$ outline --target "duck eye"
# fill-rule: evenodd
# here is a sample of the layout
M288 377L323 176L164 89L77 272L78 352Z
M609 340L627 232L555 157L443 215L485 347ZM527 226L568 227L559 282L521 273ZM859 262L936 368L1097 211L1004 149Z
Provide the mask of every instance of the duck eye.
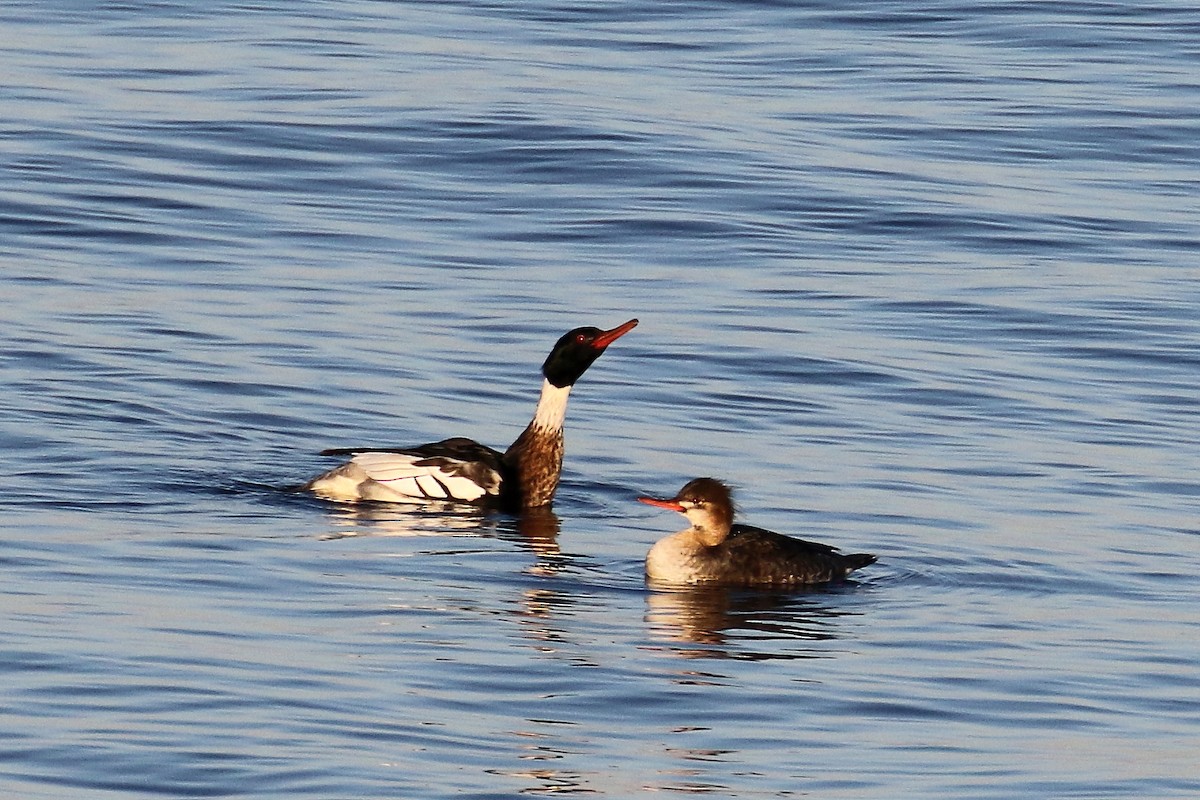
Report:
M581 344L586 342L587 338L586 334L580 333L575 336L575 342Z

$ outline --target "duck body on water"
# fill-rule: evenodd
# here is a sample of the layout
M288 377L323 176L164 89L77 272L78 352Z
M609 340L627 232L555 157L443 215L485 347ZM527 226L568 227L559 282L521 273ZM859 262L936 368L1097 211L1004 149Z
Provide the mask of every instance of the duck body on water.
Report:
M465 437L456 437L413 447L385 448L339 448L322 451L322 455L349 456L349 461L311 480L300 488L326 499L343 502L367 501L418 504L455 502L497 506L512 511L550 507L560 479L564 450L563 427L570 389L611 343L634 328L639 322L634 318L611 330L583 326L565 333L556 343L542 366L543 386L534 416L522 433L504 453Z
M650 550L646 559L646 575L651 582L670 585L708 585L783 587L816 586L844 581L851 572L876 562L876 556L867 553L845 554L831 546L795 538L757 527L733 523L734 507L730 490L722 483L712 478L697 478L687 483L673 499L639 497L641 502L685 514L691 524L690 528L660 539Z

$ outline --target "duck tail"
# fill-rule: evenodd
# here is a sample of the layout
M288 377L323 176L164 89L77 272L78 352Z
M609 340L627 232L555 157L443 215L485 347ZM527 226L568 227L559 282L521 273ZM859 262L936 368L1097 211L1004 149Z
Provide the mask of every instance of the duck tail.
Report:
M849 554L845 556L845 562L847 569L847 573L854 570L876 563L877 558L874 554L859 553L857 554Z

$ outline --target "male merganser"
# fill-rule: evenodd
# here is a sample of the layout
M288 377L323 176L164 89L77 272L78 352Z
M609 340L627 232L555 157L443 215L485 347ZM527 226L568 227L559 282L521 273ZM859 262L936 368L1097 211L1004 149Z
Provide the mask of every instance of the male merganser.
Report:
M685 514L692 526L688 529L661 539L650 550L646 560L646 573L649 580L667 584L716 584L734 586L783 586L814 585L842 581L854 570L876 562L876 556L868 554L843 554L833 547L790 537L757 527L733 523L734 507L729 488L714 478L697 478L688 483L672 499L638 498L641 502Z
M564 447L563 426L568 397L572 386L608 346L639 324L636 318L608 331L584 326L571 330L559 339L541 367L544 378L540 398L532 421L504 453L460 436L414 447L392 448L341 448L322 451L322 455L352 455L350 461L310 481L302 487L326 499L341 501L375 501L412 503L461 502L498 505L510 511L550 507L560 479Z

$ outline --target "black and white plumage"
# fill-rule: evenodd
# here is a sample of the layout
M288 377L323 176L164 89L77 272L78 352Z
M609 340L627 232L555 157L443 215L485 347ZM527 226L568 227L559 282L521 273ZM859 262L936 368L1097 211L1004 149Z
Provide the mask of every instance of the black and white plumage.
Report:
M503 453L467 438L457 437L413 447L387 448L342 448L323 451L323 455L351 456L347 462L302 486L323 498L345 502L364 501L424 504L434 502L459 502L500 506L512 510L548 507L552 503L561 473L563 454L563 427L568 398L573 385L610 344L637 325L635 319L609 330L587 327L576 328L560 337L542 366L544 381L534 417L516 441Z
M734 507L730 490L721 482L711 478L697 478L687 483L673 499L639 498L641 502L683 513L691 524L691 528L658 540L646 557L646 575L653 582L677 585L710 584L732 586L810 586L843 581L853 570L875 563L876 557L868 553L843 554L834 547L791 537L753 526L733 523Z

